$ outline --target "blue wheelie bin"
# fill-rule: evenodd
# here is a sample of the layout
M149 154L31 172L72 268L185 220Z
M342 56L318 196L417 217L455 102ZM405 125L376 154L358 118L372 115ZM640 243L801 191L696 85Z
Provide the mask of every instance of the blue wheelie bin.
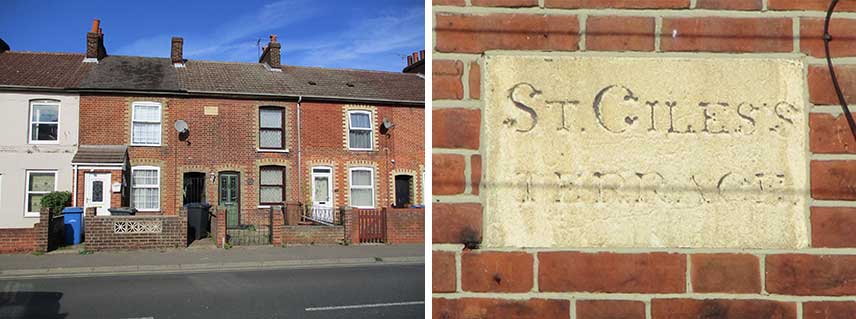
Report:
M83 231L83 209L78 207L69 207L63 209L64 220L65 240L66 244L80 244Z

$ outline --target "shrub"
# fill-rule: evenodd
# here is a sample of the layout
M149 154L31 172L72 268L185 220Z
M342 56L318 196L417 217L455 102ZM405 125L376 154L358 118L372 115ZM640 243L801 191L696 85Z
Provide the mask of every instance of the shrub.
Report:
M52 208L52 214L57 214L61 213L62 209L71 205L71 192L59 191L61 192L52 192L44 196L41 200L41 207Z

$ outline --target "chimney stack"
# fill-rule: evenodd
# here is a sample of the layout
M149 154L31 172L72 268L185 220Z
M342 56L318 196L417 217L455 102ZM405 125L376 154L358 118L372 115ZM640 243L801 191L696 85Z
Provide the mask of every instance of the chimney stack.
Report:
M270 41L268 45L264 49L262 55L259 60L259 63L264 63L268 65L273 71L281 71L281 45L277 41L277 36L272 34L270 37Z
M424 60L424 56L425 50L420 50L422 51L413 52L411 55L407 56L407 66L409 66L421 61Z
M424 65L425 53L424 49L419 51L416 51L406 57L407 66L403 70L404 73L411 73L424 74Z
M171 60L175 67L181 67L184 65L183 52L183 37L172 37L171 44Z
M103 35L102 31L100 27L100 20L94 18L91 31L87 33L86 54L84 62L97 62L107 56L106 49L103 43Z

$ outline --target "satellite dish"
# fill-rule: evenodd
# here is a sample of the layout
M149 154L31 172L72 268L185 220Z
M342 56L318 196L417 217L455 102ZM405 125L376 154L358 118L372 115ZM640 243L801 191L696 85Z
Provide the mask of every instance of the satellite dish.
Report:
M183 120L177 120L174 125L174 127L178 133L184 133L188 131L189 129L189 127L187 123Z
M395 126L388 118L384 118L383 121L383 127L387 130L391 129Z

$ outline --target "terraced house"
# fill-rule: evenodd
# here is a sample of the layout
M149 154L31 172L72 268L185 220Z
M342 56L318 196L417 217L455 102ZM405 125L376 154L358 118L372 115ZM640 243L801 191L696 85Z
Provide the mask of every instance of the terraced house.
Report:
M42 180L41 172L51 168L60 173L55 188L73 190L74 206L87 207L94 217L113 215L118 207L135 209L138 216L177 216L187 204L206 203L219 207L217 221L236 239L249 232L260 234L263 243L279 241L290 233L301 234L294 242L334 242L343 238L341 207L372 209L413 206L422 203L424 168L424 80L422 74L290 66L282 63L281 44L272 35L258 63L200 61L183 58L183 38L172 38L171 57L108 56L102 31L96 22L87 38L85 55L3 52L1 72L8 74L22 68L47 80L57 76L36 62L24 67L11 58L31 55L45 60L73 57L76 75L56 89L69 97L13 96L1 103L15 103L20 112L47 107L32 101L58 100L71 110L60 112L60 142L67 144L64 158L53 158L50 166L27 168L3 180L2 226L11 228L31 226L24 208L6 205L5 200L23 202L25 185L12 179ZM282 207L288 203L297 208L287 224L317 231L308 233L300 228L273 230L272 225L282 224L281 213L271 213L271 207ZM22 120L14 125L42 128L42 118L35 117L32 123ZM414 53L406 70L414 70L424 57ZM39 86L22 82L2 84L25 87Z

